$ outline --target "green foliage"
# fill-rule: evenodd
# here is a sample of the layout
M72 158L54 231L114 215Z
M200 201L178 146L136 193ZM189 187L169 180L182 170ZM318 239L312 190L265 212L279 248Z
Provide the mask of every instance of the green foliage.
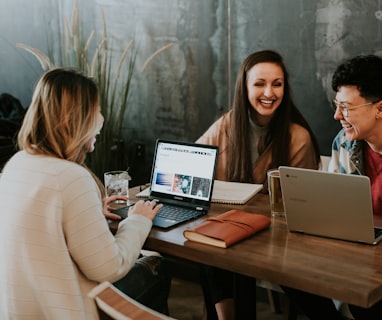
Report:
M97 139L95 150L87 157L87 164L98 177L103 181L103 172L113 170L126 170L128 165L127 153L124 147L125 142L122 136L122 128L126 125L131 83L135 71L137 52L132 40L128 44L118 58L111 54L118 51L111 46L104 14L101 9L102 35L98 37L93 29L86 38L81 23L77 2L75 2L70 24L66 17L59 21L59 34L47 34L48 56L38 49L17 42L17 46L26 50L34 55L40 63L42 68L46 70L57 67L70 67L80 71L94 78L99 87L101 111L105 119L103 129ZM150 62L161 52L172 46L171 42L158 50L147 59L141 70L142 73Z
M133 45L133 40L129 43L118 59L112 56L104 14L101 9L101 18L103 29L103 33L97 40L95 30L91 31L89 37L85 37L80 19L77 3L76 2L70 24L65 16L60 25L59 36L49 35L48 40L48 56L39 50L20 43L16 45L33 54L38 60L44 70L60 67L70 67L82 72L94 78L99 86L101 111L105 119L104 125L101 133L97 138L97 144L94 152L88 155L87 164L96 174L99 178L103 179L103 172L116 169L127 169L127 159L123 157L124 151L119 149L123 146L122 130L128 105L128 100L130 92L130 86L134 71L137 51ZM93 47L93 56L89 51ZM54 41L59 42L57 47ZM57 53L55 47L59 48ZM64 28L64 35L61 34Z

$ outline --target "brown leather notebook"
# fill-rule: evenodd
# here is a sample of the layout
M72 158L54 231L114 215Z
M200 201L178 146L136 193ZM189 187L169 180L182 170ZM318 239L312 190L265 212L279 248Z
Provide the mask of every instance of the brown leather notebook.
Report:
M184 230L183 234L186 239L197 242L223 248L226 248L260 231L269 227L271 223L271 219L265 215L252 213L240 210L231 210L214 217L207 218L204 222L197 226Z

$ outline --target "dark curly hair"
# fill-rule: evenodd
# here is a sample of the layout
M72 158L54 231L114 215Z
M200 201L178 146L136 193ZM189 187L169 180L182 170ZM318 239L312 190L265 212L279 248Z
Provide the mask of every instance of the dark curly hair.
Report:
M356 86L360 93L361 97L372 100L382 99L382 58L375 55L360 55L346 61L337 67L332 78L332 88L336 93L340 87L343 86L352 85Z

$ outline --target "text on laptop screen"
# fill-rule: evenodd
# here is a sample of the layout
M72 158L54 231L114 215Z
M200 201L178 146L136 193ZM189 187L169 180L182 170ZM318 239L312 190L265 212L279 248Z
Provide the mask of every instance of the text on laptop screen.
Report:
M184 197L197 198L195 199L207 200L209 196L211 187L213 183L214 169L217 149L211 149L190 145L180 145L163 142L160 142L157 148L156 160L154 164L151 188L152 191L176 195L180 194Z

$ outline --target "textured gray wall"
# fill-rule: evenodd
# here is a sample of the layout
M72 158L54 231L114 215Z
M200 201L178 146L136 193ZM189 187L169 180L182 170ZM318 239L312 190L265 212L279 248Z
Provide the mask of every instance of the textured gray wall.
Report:
M311 125L318 138L322 154L329 154L331 141L339 127L332 117L328 101L334 96L330 86L331 74L336 65L345 58L359 54L378 53L382 50L381 33L381 0L320 0L314 1L298 0L126 0L79 0L80 11L87 32L94 28L101 34L100 9L104 11L115 55L133 38L139 47L136 73L124 132L129 145L130 165L136 173L132 172L136 182L140 173L147 179L155 139L159 137L193 141L223 112L228 110L237 71L243 59L251 52L263 49L275 49L283 55L290 73L292 87L296 103ZM46 29L56 32L58 17L71 16L74 0L0 0L0 54L2 65L0 72L0 92L8 92L19 98L25 106L29 105L33 84L43 71L34 58L13 45L17 42L22 42L46 51ZM168 43L173 43L172 47L158 55L144 71L140 71L145 60L154 52ZM143 158L136 159L135 143L143 143L145 147Z

